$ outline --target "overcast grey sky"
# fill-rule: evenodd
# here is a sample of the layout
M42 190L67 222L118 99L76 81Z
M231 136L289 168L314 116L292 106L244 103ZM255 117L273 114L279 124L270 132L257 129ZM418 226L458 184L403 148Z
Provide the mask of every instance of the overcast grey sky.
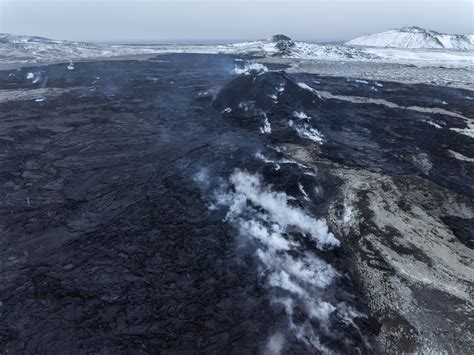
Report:
M223 0L217 1L177 0L0 0L0 32L43 36L57 39L130 42L135 41L237 40L266 38L276 33L283 33L300 40L325 41L347 40L361 35L409 25L414 25L449 33L473 33L474 0L298 0L291 1L251 0Z

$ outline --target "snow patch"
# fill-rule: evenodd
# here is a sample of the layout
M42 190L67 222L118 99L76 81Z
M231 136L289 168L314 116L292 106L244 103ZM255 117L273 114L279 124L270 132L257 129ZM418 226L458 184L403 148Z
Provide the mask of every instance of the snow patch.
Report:
M448 150L449 153L455 158L459 160L467 162L474 163L474 158L470 158L458 152L452 150Z
M295 111L294 113L293 111L293 117L300 119L310 119L312 118L308 116L303 112L299 112Z
M303 82L299 82L298 85L301 88L305 90L309 91L314 94L317 95L318 98L323 99L318 92L318 91L311 87L305 83Z
M266 114L264 112L263 115L263 120L262 125L260 128L260 132L263 134L270 134L272 131L270 123Z
M431 120L427 120L425 119L422 121L437 128L438 129L442 129L443 127Z
M308 195L304 189L304 187L301 183L300 181L298 184L298 186L300 191L303 195L305 200L308 201L310 201L310 199Z
M452 130L457 132L461 134L463 134L472 138L474 138L474 119L466 119L467 128L449 128Z
M300 125L294 125L295 130L300 137L309 139L316 143L321 144L322 144L324 140L324 136L316 129L305 123L306 124Z
M277 160L272 160L263 155L260 151L255 154L255 157L261 160L266 163L273 164L274 164L275 170L279 170L281 168L280 164L293 164L303 169L309 169L308 167L298 162L291 160L285 158ZM304 173L312 176L316 175L312 172L307 172Z

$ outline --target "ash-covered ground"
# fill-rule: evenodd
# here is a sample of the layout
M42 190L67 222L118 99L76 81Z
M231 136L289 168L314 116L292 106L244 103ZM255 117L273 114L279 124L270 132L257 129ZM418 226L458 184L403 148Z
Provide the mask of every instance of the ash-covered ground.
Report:
M257 65L229 55L175 54L144 61L123 60L60 64L0 72L0 353L96 352L279 354L284 353L364 353L428 351L468 354L474 351L472 321L474 183L473 92L461 89L284 72L284 65Z

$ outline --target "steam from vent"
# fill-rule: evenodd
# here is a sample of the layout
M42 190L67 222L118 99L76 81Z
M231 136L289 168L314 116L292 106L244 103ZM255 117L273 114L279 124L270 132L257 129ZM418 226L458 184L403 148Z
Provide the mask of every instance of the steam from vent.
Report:
M339 246L339 242L329 230L326 221L322 219L317 220L309 216L300 208L290 206L288 196L284 193L271 191L270 189L262 187L261 179L257 176L238 170L229 178L235 189L234 198L229 210L237 213L239 209L243 208L244 200L266 211L266 216L284 229L292 226L298 228L302 233L316 242L319 248L323 249L327 247ZM228 218L232 218L231 214Z
M234 70L233 71L234 74L238 74L239 75L243 74L246 75L250 75L252 71L255 71L259 73L263 73L268 72L268 68L264 65L259 63L250 63L246 62L243 68L240 67L236 65Z
M284 336L280 333L276 333L270 337L267 343L264 351L264 355L277 355L281 354L284 347L285 341L285 340Z
M332 337L335 332L331 328L332 322L356 325L351 320L361 315L342 302L333 305L334 299L326 299L326 290L341 276L333 267L314 253L308 246L307 241L316 242L316 247L323 251L339 246L339 242L329 230L325 220L315 218L299 207L289 204L296 199L283 192L274 191L270 186L266 186L260 176L241 170L235 170L229 179L228 184L224 184L219 191L215 193L212 210L219 206L227 208L225 221L235 225L243 242L253 245L263 281L268 290L274 306L283 309L288 321L287 332L310 348L315 348L323 352L329 351L321 342L321 335ZM264 350L265 354L280 354L285 345L285 337L278 331L269 338ZM206 173L202 171L196 175L195 181L201 181ZM306 240L300 237L305 236Z

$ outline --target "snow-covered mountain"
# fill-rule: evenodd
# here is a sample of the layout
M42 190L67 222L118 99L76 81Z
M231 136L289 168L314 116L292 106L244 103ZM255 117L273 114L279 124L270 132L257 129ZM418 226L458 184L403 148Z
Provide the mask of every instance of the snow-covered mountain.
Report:
M136 55L155 55L169 53L188 53L229 54L257 58L263 58L276 57L276 61L282 60L297 64L302 61L331 61L335 62L358 61L371 61L423 65L441 65L449 67L462 67L473 66L474 58L471 51L454 51L446 48L456 47L461 48L467 47L466 42L473 43L474 36L451 36L438 34L433 44L444 44L440 49L419 49L415 51L408 48L384 48L376 46L395 46L393 39L389 45L386 38L384 43L382 39L367 41L372 46L354 46L358 43L355 39L348 44L320 44L295 41L284 35L276 35L267 39L242 43L224 44L189 45L185 44L133 45L115 45L55 40L39 37L0 34L0 64L22 64L64 62ZM413 35L424 36L421 29L412 29Z
M30 63L77 59L110 57L121 55L154 53L151 49L145 47L123 46L108 45L50 39L41 37L6 34L0 34L0 62L9 63Z
M425 49L429 48L434 49L455 49L459 50L474 49L474 35L455 35L441 33L414 26L395 29L379 33L367 35L353 39L345 44L356 46L388 47L401 48L409 48L413 49L420 48Z
M93 58L103 58L117 56L144 54L177 53L217 53L247 55L257 57L277 56L288 58L335 60L358 59L365 60L378 58L377 56L357 48L341 45L326 45L294 41L288 37L280 34L264 40L232 44L210 45L110 45L47 39L41 37L21 36L6 34L0 34L0 63L31 63L75 60Z

